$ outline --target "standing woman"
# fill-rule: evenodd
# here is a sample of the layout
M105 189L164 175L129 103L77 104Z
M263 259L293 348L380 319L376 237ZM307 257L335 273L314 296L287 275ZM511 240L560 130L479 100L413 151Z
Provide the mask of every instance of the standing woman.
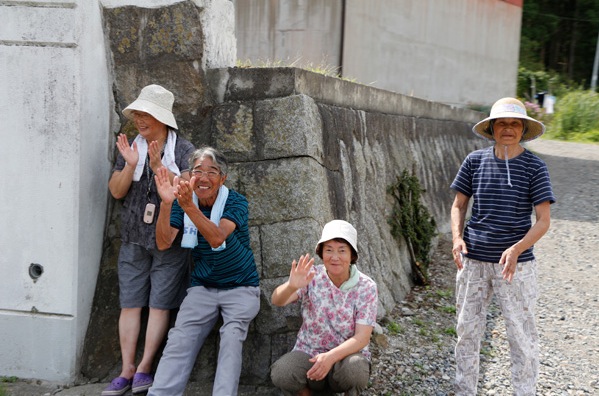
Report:
M277 287L272 294L272 303L278 307L297 302L301 304L302 325L298 333L296 342L292 351L284 355L271 366L271 378L275 386L282 390L286 396L309 396L314 391L328 390L348 396L357 396L367 387L370 373L370 353L368 348L372 331L376 323L378 296L376 283L369 277L358 270L355 264L358 258L357 232L351 224L342 220L333 220L324 226L321 237L316 246L316 253L325 265L313 266L314 260L309 254L302 255L297 262L293 260L288 281Z
M528 116L524 105L516 98L502 98L493 105L489 116L472 127L475 133L495 143L491 147L471 152L463 162L450 188L456 192L451 211L451 225L453 241L453 258L458 270L456 284L457 342L455 350L456 370L456 396L476 395L479 370L480 342L485 330L487 308L493 294L497 296L505 320L511 359L512 383L515 396L535 396L539 367L538 335L535 323L535 306L538 292L537 283L537 266L532 247L546 232L550 225L550 205L556 201L546 165L541 159L521 146L521 142L533 140L544 133L545 127L542 123ZM466 215L471 197L473 201L472 214L466 223ZM534 210L535 224L530 221Z
M166 168L170 180L186 169L194 148L191 143L176 134L177 126L172 110L174 99L173 93L158 85L148 85L142 89L138 98L122 111L134 124L139 134L130 143L124 134L119 135L116 143L119 153L109 184L109 190L114 198L124 200L121 215L121 245L118 262L121 313L119 320L119 336L122 358L122 371L103 392L101 396L113 396L124 395L131 387L134 394L144 392L151 386L153 361L157 351L164 339L168 328L170 310L178 307L182 299L187 282L187 250L180 247L180 243L174 243L171 249L159 251L156 246L155 236L156 220L159 214L160 199L153 176L162 168ZM150 306L142 359L137 366L135 360L137 342L141 326L141 311L144 306Z

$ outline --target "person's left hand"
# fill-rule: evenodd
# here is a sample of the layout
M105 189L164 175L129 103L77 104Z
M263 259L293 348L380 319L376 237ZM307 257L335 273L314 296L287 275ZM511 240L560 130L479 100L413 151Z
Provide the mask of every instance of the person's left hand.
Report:
M193 188L195 181L195 177L191 177L193 178L189 181L181 179L178 179L178 183L176 186L176 190L175 194L178 201L179 206L186 212L189 208L196 207L193 202Z
M509 282L511 282L516 271L519 254L513 247L511 247L504 251L501 257L499 264L503 264L502 277Z
M308 360L314 364L307 372L307 378L313 381L320 381L324 379L330 371L334 364L333 358L327 353L321 353Z
M156 173L158 169L162 166L161 157L161 149L160 144L156 141L151 141L148 148L149 160L149 164L153 172Z

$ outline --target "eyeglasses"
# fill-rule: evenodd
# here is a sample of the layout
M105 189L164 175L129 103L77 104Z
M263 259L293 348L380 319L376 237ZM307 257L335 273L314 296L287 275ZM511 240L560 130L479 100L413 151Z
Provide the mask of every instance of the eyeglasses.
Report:
M147 121L154 117L150 114L145 112L133 111L132 114L132 118L135 120Z
M197 170L192 170L190 173L194 176L198 178L205 176L210 179L215 179L220 176L221 172L213 171L214 170L209 171Z

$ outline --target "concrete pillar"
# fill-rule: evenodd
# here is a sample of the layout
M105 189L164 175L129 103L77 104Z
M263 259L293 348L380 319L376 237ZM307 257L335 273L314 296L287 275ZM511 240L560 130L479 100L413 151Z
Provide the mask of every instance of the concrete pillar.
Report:
M98 2L60 1L0 2L0 107L2 175L0 179L0 332L0 375L67 382L76 375L78 358L88 323L100 258L106 212L109 153L113 151L109 142L110 88Z

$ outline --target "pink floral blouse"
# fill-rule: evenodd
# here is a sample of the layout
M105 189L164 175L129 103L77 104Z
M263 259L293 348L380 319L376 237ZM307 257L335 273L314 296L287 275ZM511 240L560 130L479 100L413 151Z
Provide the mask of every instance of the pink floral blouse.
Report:
M354 287L347 291L342 291L334 285L328 276L324 265L314 266L316 275L308 286L298 291L303 323L298 333L294 349L308 354L312 357L320 353L326 352L336 347L354 335L356 324L374 326L376 321L378 302L378 295L376 283L366 275L359 273L359 281ZM370 360L370 353L367 346L360 351L366 358Z

